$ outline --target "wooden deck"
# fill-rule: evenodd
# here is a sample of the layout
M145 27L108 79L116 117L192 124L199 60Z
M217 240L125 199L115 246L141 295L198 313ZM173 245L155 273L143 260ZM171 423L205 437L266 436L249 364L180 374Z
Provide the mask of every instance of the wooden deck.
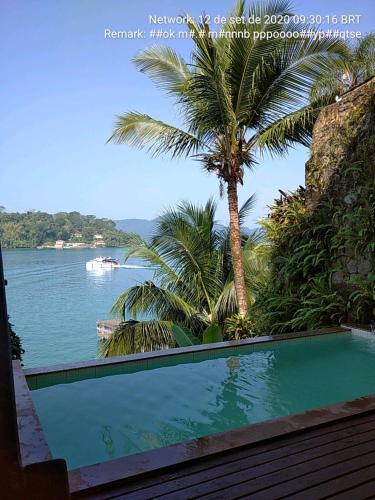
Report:
M186 465L174 466L136 481L127 480L124 485L95 494L91 493L87 498L96 499L117 499L140 500L156 498L182 500L193 498L200 498L217 500L224 499L252 498L250 500L269 500L283 498L313 500L328 498L344 500L357 500L375 498L375 411L335 423L326 424L312 430L307 430L261 444L249 446L219 454L213 457L198 459ZM79 498L86 498L82 491Z

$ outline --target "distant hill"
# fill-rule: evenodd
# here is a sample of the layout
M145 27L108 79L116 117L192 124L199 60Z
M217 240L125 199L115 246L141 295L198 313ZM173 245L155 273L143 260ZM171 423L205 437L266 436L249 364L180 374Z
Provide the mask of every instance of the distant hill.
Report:
M58 239L69 244L73 243L98 246L98 237L100 241L100 246L115 247L123 247L126 243L127 239L123 232L138 233L145 241L150 241L157 228L158 218L150 220L144 219L126 219L114 221L92 215L83 215L78 212L61 212L53 214L32 210L22 213L14 213L3 211L0 206L0 240L5 248L33 248L39 246L53 246ZM226 226L217 224L216 229L222 229ZM249 228L243 228L244 232L249 232Z
M155 230L157 225L158 220L157 218L152 220L140 219L129 219L119 220L115 221L116 227L119 230L126 232L135 233L139 235L146 240L150 240Z
M149 241L156 229L158 221L158 218L150 220L142 219L126 219L114 221L117 229L125 232L129 232L138 234L147 241ZM220 224L216 224L216 229L224 229L225 226ZM245 226L243 229L244 233L249 233L251 230Z

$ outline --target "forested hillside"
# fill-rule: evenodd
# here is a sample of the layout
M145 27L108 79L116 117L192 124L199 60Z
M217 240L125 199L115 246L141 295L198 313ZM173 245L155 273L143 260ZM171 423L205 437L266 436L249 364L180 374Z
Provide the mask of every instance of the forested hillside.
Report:
M94 239L94 235L98 234L102 235L105 246L120 246L124 245L125 235L122 231L117 230L113 221L108 219L101 219L97 218L93 215L82 215L78 212L61 212L54 214L50 214L38 211L30 211L23 213L10 213L3 211L0 214L0 237L3 247L14 248L20 248L35 247L43 245L54 244L56 240L63 240L67 242L74 242L91 244Z

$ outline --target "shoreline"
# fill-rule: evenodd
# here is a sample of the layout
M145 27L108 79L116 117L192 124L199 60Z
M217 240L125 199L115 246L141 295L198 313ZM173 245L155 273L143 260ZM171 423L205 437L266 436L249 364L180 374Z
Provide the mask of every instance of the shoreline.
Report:
M2 247L2 251L13 250L64 250L68 250L75 249L73 250L86 249L110 249L127 248L124 246L114 246L98 247L87 245L83 245L85 246L72 246L60 247L50 246L28 247Z

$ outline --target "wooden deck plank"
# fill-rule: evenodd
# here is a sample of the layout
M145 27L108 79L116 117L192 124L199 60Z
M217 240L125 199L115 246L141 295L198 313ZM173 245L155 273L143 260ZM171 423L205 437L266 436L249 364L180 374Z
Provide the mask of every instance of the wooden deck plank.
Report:
M364 500L371 499L375 498L375 479L372 479L374 476L371 471L372 476L371 480L354 487L352 483L347 490L334 495L329 496L329 500ZM357 474L362 480L366 474L366 471L361 471L361 475Z
M312 467L312 472L307 473L302 467L293 477L286 475L284 482L282 477L281 481L271 487L265 487L265 484L261 485L261 490L251 496L253 500L270 500L285 497L289 498L292 495L298 493L304 496L305 490L321 483L326 483L331 479L341 479L346 475L351 473L359 473L367 465L371 466L371 470L375 473L375 453L373 443L370 443L367 449L372 447L372 451L366 454L366 447L354 456L350 454L351 450L348 450L339 457L333 456L331 461L336 461L346 455L346 460L333 463L323 460L318 464L318 468ZM249 493L249 483L243 483L233 488L233 494L224 498L238 498ZM267 476L267 482L269 483L273 476ZM323 495L327 498L327 493ZM216 496L218 499L223 497ZM351 475L355 478L355 474Z
M373 479L375 475L375 465L364 468L354 472L341 477L337 477L329 481L320 484L312 488L306 489L295 495L288 496L288 499L299 500L302 494L304 499L311 500L335 496L341 498L345 495L350 495L349 498L357 500L365 494L365 499L369 492L368 487L365 489L362 484ZM357 494L355 497L352 489L357 488ZM372 487L372 495L375 495L375 489Z
M168 494L177 491L181 492L186 487L186 494L193 489L198 494L201 489L205 487L211 489L215 481L219 481L222 485L228 481L227 476L231 476L230 481L234 481L249 469L254 477L261 476L314 459L343 449L350 448L355 444L365 443L372 441L375 450L375 430L373 427L371 431L361 433L356 436L341 436L339 440L335 434L335 438L324 444L320 441L315 443L313 447L307 449L301 446L298 452L291 447L286 447L282 450L278 449L271 450L267 453L258 454L252 457L248 457L218 466L205 469L192 475L182 477L169 482L165 482L150 487L149 490L153 495L163 495L164 498L168 498ZM143 488L139 493L132 491L132 497L134 500L141 498L147 493L147 488Z
M284 437L280 437L277 441L267 442L262 444L228 452L217 457L195 461L194 463L183 466L176 467L171 471L160 471L160 473L136 482L130 482L114 489L119 494L123 494L130 493L134 496L138 490L144 490L162 484L167 484L175 479L181 480L186 477L189 482L196 481L193 477L196 473L203 472L214 467L234 463L245 458L264 453L266 454L274 453L274 458L276 459L290 453L296 452L302 449L308 449L316 446L316 438L322 438L322 444L347 436L346 437L375 428L375 414L368 414L337 423L322 426L318 428ZM98 500L108 498L109 490L105 492L90 497Z
M347 467L347 472L351 472L356 465L358 469L363 466L363 454L372 454L370 463L375 463L375 441L344 449L340 451L295 464L289 457L282 458L283 468L274 469L274 463L269 463L258 467L254 467L182 490L176 491L169 495L163 495L163 498L170 500L179 498L198 498L202 496L208 499L223 499L236 498L250 494L254 500L277 498L280 495L289 495L323 481L339 475L340 467ZM327 471L328 468L338 466L338 469Z
M353 417L341 422L322 425L318 428L297 433L260 444L226 452L214 457L199 459L185 466L179 465L157 473L138 481L131 481L108 490L89 495L90 499L112 499L142 500L157 498L183 500L190 498L220 499L245 498L250 496L252 500L269 500L283 496L301 499L317 499L337 494L340 487L343 494L352 485L361 496L346 496L350 499L371 498L371 489L374 483L375 451L375 412L365 415ZM352 483L341 486L343 474L352 479ZM328 485L329 493L325 493L325 485Z

